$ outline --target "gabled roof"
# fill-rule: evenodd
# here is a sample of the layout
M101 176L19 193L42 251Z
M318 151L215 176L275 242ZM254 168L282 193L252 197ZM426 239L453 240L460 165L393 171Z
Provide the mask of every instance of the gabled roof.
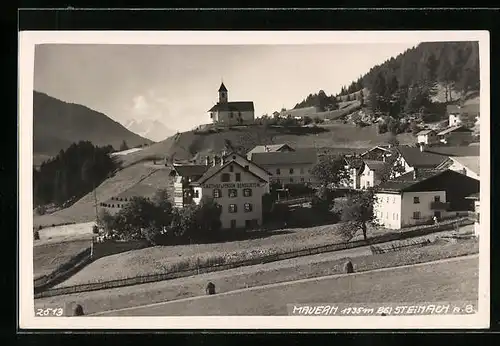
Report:
M382 161L370 160L364 160L364 164L371 170L375 172L379 172L383 170L386 166L387 165L386 163Z
M418 183L440 174L448 170L426 169L419 169L415 179L415 172L411 171L400 176L382 183L378 187L379 191L384 192L400 192L405 190Z
M221 83L221 85L218 91L221 92L226 92L228 91L224 84L225 83Z
M391 151L389 147L389 146L384 145L380 145L369 149L361 154L361 156L363 156L370 152L378 149L386 152L390 152Z
M434 132L435 133L437 132L432 129L425 129L427 130L423 130L417 133L417 136L423 135L427 135Z
M263 166L270 165L279 165L302 164L313 164L317 163L318 157L317 152L315 148L304 148L289 152L271 152L253 153L251 160L256 163Z
M444 135L453 132L472 132L472 130L466 128L461 125L456 125L443 130L437 134L440 135Z
M446 160L446 157L426 151L422 152L419 147L400 146L396 149L410 167L416 167L431 168L436 167L444 161Z
M447 156L480 156L480 145L470 145L468 146L446 146L430 147L426 149L426 152Z
M273 174L266 169L254 162L250 160L246 157L234 151L228 153L223 156L223 160L227 159L228 157L236 155L243 159L250 164L251 164L266 172L267 174L271 175Z
M292 151L296 150L294 149L290 146L287 144L274 144L270 145L259 145L250 150L247 154L261 153L266 152L275 152L279 151L284 148L287 148Z
M185 164L177 165L179 164L174 164L173 168L175 172L179 175L183 177L199 177L203 175L208 169L209 168L207 165L191 164Z
M221 111L232 111L237 112L254 111L254 103L251 101L238 101L234 102L218 103L212 107L209 111L210 112Z
M344 159L347 164L352 168L358 169L358 170L364 166L364 162L363 159L358 156L344 156Z
M241 165L235 161L231 160L222 165L218 165L210 167L195 183L197 184L201 184L212 177L223 169L229 166L230 165L234 165L238 166L243 169L247 173L252 175L262 182L267 182L266 180L249 170L245 170L245 168Z
M480 174L480 160L479 156L464 156L460 157L451 157L450 159L462 165L478 175Z

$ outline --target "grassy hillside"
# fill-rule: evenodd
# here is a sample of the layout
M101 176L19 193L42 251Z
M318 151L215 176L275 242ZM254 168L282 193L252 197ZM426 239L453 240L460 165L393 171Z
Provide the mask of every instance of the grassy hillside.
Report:
M119 194L135 185L157 171L159 169L148 165L138 164L126 168L116 173L116 175L104 181L104 182L96 188L97 202L103 202ZM43 226L49 226L53 224L57 225L69 222L87 222L95 219L94 194L91 192L69 207L55 212L51 214L41 215L34 215L34 227Z
M65 149L73 143L81 140L90 141L95 145L102 146L111 145L117 150L124 139L130 147L145 144L152 144L151 140L142 137L128 130L123 126L103 114L78 104L67 103L42 93L34 91L33 100L33 141L34 165L38 164L47 157L56 155L61 149Z
M375 126L360 128L353 125L336 123L334 122L317 128L300 128L290 129L275 127L267 128L263 126L234 127L230 129L219 129L219 132L211 133L196 133L192 131L177 134L164 141L154 144L138 152L132 153L123 157L123 164L126 166L137 162L154 158L161 159L168 157L185 160L193 157L197 154L223 151L225 144L225 140L229 140L233 145L245 152L260 144L285 143L298 147L314 147L365 148L381 144L386 144L390 134L379 135ZM397 137L401 144L409 143L414 144L415 138L410 134L402 134Z

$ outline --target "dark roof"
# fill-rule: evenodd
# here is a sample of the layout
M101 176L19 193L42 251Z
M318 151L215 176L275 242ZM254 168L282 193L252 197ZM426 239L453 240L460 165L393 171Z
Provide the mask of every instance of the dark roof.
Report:
M363 167L364 165L364 161L358 156L345 156L344 158L347 164L352 168L359 169Z
M444 161L446 160L446 157L426 151L422 152L419 147L399 146L397 150L407 163L410 167L426 167L431 168L436 167Z
M221 92L226 92L228 91L224 84L225 83L221 83L221 85L218 91Z
M315 164L318 158L316 148L303 148L290 152L276 152L254 153L252 155L252 161L258 164L263 166L268 165L276 165L299 164Z
M382 171L386 166L386 163L382 161L370 160L364 160L364 164L371 170L378 172Z
M209 167L206 165L191 164L187 164L185 165L174 165L174 169L178 175L185 177L197 177L201 176L207 171Z
M232 164L241 167L242 169L246 169L245 168L236 162L231 160L222 165L218 165L210 167L195 183L196 184L200 184L204 182L213 176L221 170L226 167ZM263 182L267 182L263 178L254 173L249 170L245 171L254 176Z
M437 132L432 129L425 129L427 130L423 130L417 133L417 136L422 135L426 135L432 133L432 132L436 133Z
M428 179L432 177L440 174L447 170L427 169L417 169L416 178L415 177L415 172L411 171L400 176L382 183L378 187L380 191L391 191L398 192L403 191L416 184L420 182Z
M272 175L272 173L267 170L256 163L250 160L248 160L248 158L234 151L224 154L223 159L229 158L227 157L231 156L236 155L240 157L246 161L265 171L266 172L270 175Z
M237 102L232 102L218 103L212 107L209 111L209 112L220 111L242 111L240 112L249 111L254 111L254 103L251 101L235 101Z
M445 129L439 132L438 135L442 135L447 134L453 132L473 132L472 130L468 129L461 125L457 125Z
M446 146L430 147L426 149L426 152L432 153L445 156L480 156L480 145L472 145L470 146Z
M267 152L274 152L279 151L284 148L288 148L292 151L294 150L292 147L285 143L283 144L282 144L260 145L256 146L247 153L248 154L258 153Z

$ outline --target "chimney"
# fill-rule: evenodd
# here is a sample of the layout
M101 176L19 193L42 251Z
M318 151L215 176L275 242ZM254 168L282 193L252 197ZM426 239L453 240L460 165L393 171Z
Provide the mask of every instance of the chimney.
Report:
M418 179L418 172L416 166L413 171L413 179L416 180Z

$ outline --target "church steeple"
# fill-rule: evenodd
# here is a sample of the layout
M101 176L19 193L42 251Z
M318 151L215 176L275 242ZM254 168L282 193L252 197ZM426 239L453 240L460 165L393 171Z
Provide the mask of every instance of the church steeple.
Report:
M228 99L228 91L223 82L221 82L221 85L218 91L219 95L219 103L227 103Z

